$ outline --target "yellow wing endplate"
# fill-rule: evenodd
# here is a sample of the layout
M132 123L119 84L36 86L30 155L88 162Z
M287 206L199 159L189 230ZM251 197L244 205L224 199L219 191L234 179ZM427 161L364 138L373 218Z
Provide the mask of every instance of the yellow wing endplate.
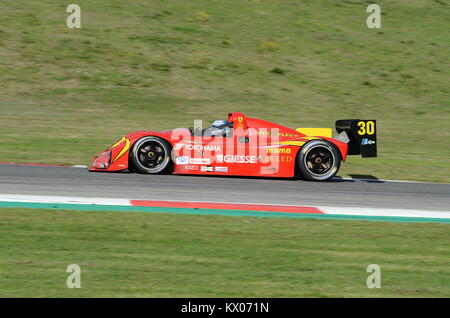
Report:
M296 131L306 135L309 136L320 136L325 137L332 138L332 128L297 128Z

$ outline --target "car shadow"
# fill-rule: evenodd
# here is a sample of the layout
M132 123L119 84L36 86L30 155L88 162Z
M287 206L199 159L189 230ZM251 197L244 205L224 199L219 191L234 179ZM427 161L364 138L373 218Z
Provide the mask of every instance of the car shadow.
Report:
M315 182L311 181L305 180L298 176L293 177L289 178L271 177L257 176L241 176L219 175L207 175L185 174L177 174L177 176L184 177L199 177L197 178L208 177L220 178L231 179L244 179L253 180L251 179L260 180L273 180L294 181ZM349 174L350 178L344 178L340 176L335 176L326 182L338 183L341 182L362 182L360 181L371 183L384 183L386 181L380 180L376 177L372 175ZM144 175L146 174L137 173L134 171L130 171L127 169L123 170L115 171L91 171L94 172L113 174L129 174L134 173ZM174 174L168 173L167 175L176 175Z
M376 177L377 176L369 175L354 174L350 174L348 175L352 178L343 178L340 176L336 176L331 179L330 182L353 182L357 181L361 182L362 181L370 183L385 183L386 181L381 180Z

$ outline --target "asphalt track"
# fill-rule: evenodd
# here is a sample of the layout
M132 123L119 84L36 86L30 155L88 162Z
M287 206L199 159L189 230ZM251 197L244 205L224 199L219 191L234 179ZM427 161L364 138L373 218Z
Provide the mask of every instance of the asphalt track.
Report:
M450 211L450 184L445 184L356 180L345 180L337 178L330 182L317 183L298 180L201 176L159 175L145 175L126 173L92 173L83 168L17 165L8 165L0 164L0 194L48 195L59 196L95 197L144 200L165 200L273 204L290 205L352 207L362 207L404 209L416 209L434 211Z

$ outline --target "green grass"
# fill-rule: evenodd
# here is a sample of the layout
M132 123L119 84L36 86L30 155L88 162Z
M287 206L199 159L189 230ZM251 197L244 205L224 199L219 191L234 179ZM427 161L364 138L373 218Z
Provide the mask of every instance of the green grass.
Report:
M0 230L2 237L0 244L0 297L450 297L450 278L448 274L450 233L446 224L428 223L396 223L361 221L337 221L306 219L281 219L246 217L203 216L143 213L59 211L23 209L0 209ZM81 268L81 289L68 289L66 285L68 264L78 264ZM366 285L368 264L378 264L381 268L381 289L368 289Z
M368 29L366 8L370 1L294 0L271 1L267 0L137 1L130 3L117 0L77 1L82 10L82 29L66 28L66 5L49 0L3 0L0 12L0 133L0 161L84 164L117 138L129 132L144 129L160 130L170 128L192 126L194 119L212 120L225 117L229 111L237 111L290 126L331 127L338 118L377 118L379 131L379 159L350 158L341 174L367 174L382 178L450 182L450 146L449 42L448 23L450 15L450 1L410 0L378 1L383 13L381 29Z

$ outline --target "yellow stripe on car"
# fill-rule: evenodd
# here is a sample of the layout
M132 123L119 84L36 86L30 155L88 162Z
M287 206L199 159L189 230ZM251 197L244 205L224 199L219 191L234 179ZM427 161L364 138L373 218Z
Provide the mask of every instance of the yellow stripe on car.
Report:
M109 148L110 149L112 149L116 147L122 143L125 142L125 144L121 151L119 153L114 159L112 162L114 162L118 159L125 153L127 152L130 147L130 141L126 137L122 137L121 139Z
M296 131L306 135L309 136L321 136L325 137L332 138L332 128L297 128ZM320 139L318 138L311 138L312 139ZM310 138L310 137L304 137L306 138Z
M122 137L121 139L111 146L110 145L109 149L113 149L114 148L124 141L125 141L126 137Z
M305 144L305 142L303 141L294 140L290 141L282 141L277 144L279 144L283 145L296 146L301 146Z

